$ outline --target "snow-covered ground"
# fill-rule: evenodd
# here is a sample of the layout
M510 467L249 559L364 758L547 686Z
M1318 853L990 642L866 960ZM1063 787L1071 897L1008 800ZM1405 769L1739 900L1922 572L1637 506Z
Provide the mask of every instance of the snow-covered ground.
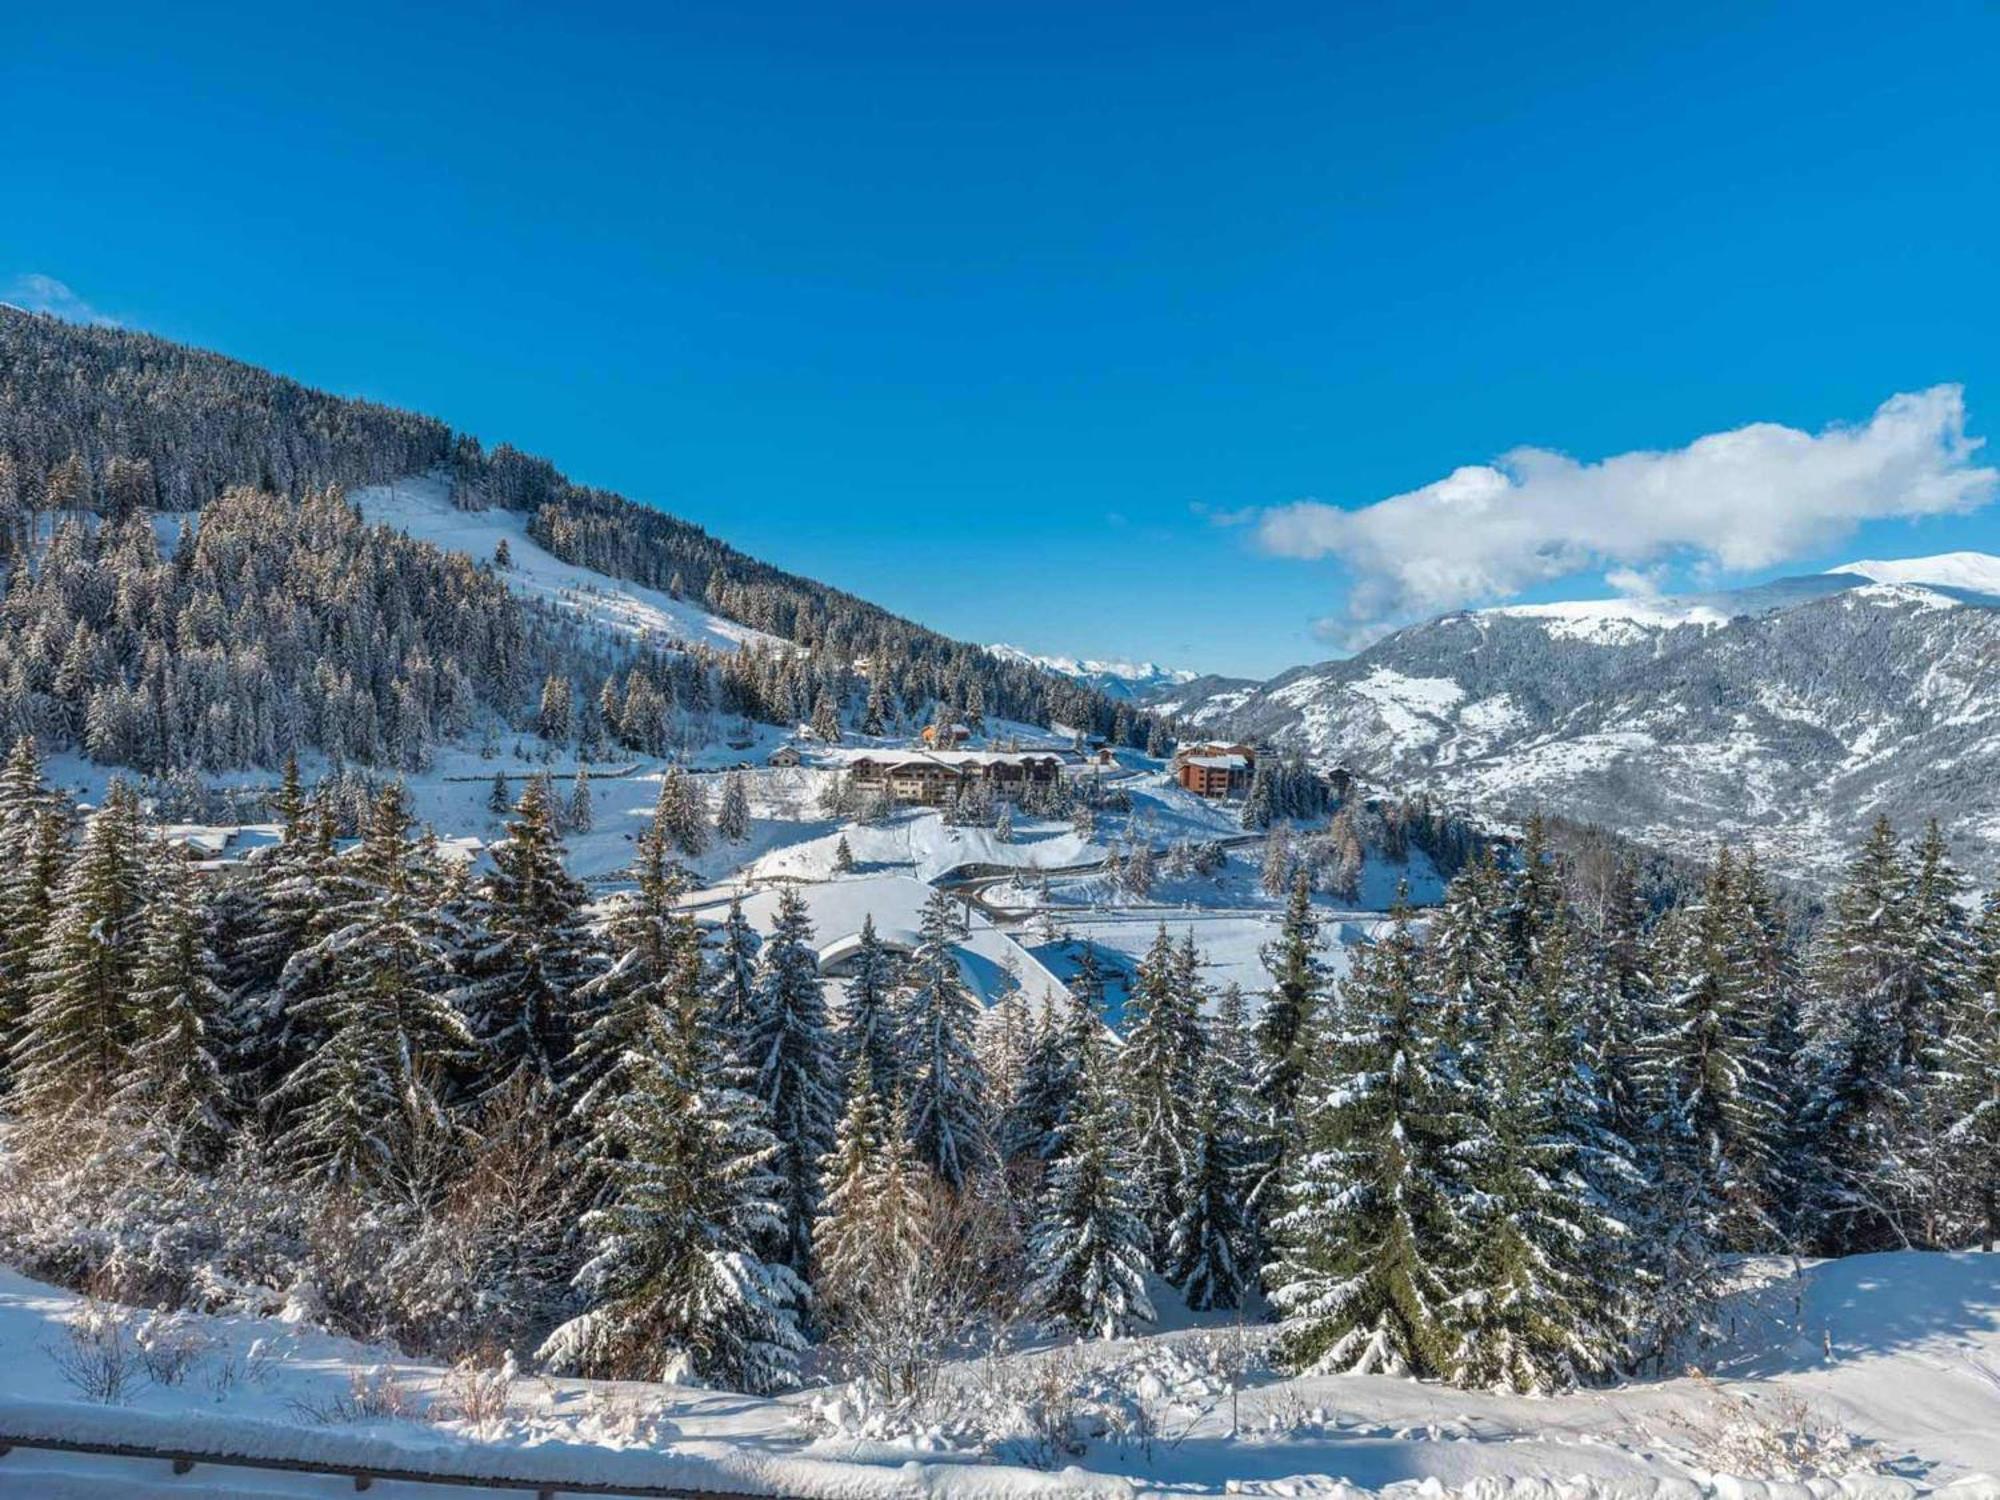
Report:
M1824 1500L1944 1491L1961 1500L2000 1498L2000 1447L2000 1256L1899 1253L1800 1266L1777 1260L1751 1265L1733 1312L1734 1340L1697 1372L1551 1398L1506 1397L1378 1376L1284 1379L1268 1369L1265 1326L1216 1323L1127 1340L1026 1348L948 1366L934 1411L916 1423L870 1411L836 1388L767 1399L647 1383L605 1383L504 1372L477 1380L275 1319L153 1316L108 1307L0 1271L0 1432L301 1458L357 1469L374 1466L593 1483L674 1484L806 1497L1140 1495L1394 1496L1422 1500L1457 1492L1483 1500ZM348 1479L202 1467L177 1478L164 1463L15 1450L0 1460L0 1494L23 1497L351 1494ZM1757 1456L1779 1430L1796 1435L1788 1473ZM427 1490L383 1482L373 1492L392 1498ZM114 1366L124 1386L105 1400L103 1373Z

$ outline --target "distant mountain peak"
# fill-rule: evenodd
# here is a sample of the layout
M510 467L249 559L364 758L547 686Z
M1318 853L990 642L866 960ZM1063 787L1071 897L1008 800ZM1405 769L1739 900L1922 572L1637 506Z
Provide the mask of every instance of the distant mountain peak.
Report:
M1855 561L1829 571L1833 574L1859 575L1879 584L1925 584L2000 596L2000 556L1974 551L1956 551L1926 557Z
M994 643L986 648L989 654L1006 661L1039 667L1087 684L1112 697L1135 698L1193 681L1201 674L1189 670L1168 668L1149 661L1135 662L1089 659L1063 655L1040 654L1006 643Z

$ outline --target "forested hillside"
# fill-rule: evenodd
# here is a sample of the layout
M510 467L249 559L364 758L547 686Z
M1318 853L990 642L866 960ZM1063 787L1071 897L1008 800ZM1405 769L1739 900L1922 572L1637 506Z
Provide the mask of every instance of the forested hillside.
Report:
M976 721L990 715L1144 740L1147 716L1075 681L940 636L851 595L759 562L690 524L613 494L572 484L548 461L474 439L432 419L317 392L262 370L139 333L69 324L0 307L0 523L9 553L31 557L71 520L55 559L57 579L7 614L9 632L37 630L4 705L53 744L83 743L94 702L108 723L97 747L139 767L263 765L294 747L409 767L421 761L420 740L464 725L467 706L447 683L432 702L398 703L434 691L402 680L455 669L503 722L526 725L548 666L567 676L575 699L605 697L598 661L560 663L469 569L417 556L357 527L341 543L397 625L372 640L373 617L288 626L364 653L336 664L351 686L318 685L318 699L348 691L373 698L375 722L352 732L287 731L291 718L312 726L317 701L286 707L288 646L265 635L274 610L324 613L330 599L289 573L297 554L279 525L238 525L251 500L239 499L213 519L230 530L229 563L257 602L248 608L216 579L215 549L191 548L192 576L128 578L158 565L119 523L136 513L206 511L236 488L264 492L293 507L316 506L314 526L335 526L323 494L443 470L462 507L500 506L527 516L529 536L562 560L671 593L803 648L733 665L698 652L693 682L686 665L641 664L641 706L674 710L673 672L701 706L781 722L828 716L872 729L941 715ZM198 624L189 645L219 655L206 681L166 711L159 659L182 648L177 625L192 601ZM481 621L417 626L408 617L410 568L441 570L444 612L461 616L476 591ZM659 747L673 738L661 724L633 723L627 742ZM618 734L631 683L620 679L609 733ZM63 604L53 620L27 619L59 592ZM114 613L121 617L109 645L96 638ZM212 727L206 724L218 694L228 700ZM77 668L57 685L56 670L68 658ZM359 597L342 583L340 609ZM421 634L448 629L450 646ZM126 722L145 710L158 726Z

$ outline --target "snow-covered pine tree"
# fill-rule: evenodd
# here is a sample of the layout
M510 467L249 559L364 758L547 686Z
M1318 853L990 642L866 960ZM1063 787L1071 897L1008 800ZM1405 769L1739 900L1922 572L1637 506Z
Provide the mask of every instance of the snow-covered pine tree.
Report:
M816 1292L822 1309L835 1317L847 1294L867 1285L878 1240L873 1198L885 1136L887 1107L876 1088L864 1054L856 1053L849 1076L846 1106L835 1134L833 1146L821 1161L822 1196L813 1229L813 1259Z
M593 1252L575 1279L591 1306L550 1335L537 1356L553 1368L607 1377L711 1380L756 1392L792 1384L805 1342L798 1320L808 1290L788 1266L763 1259L762 1246L785 1238L784 1181L770 1169L778 1148L754 1101L725 1081L734 1071L705 1014L698 954L687 949L643 1040L632 1049L620 1091L602 1094L590 1115L592 1157L609 1172L608 1201L582 1221Z
M119 1078L112 1108L135 1122L172 1165L192 1171L215 1165L228 1141L230 1103L214 1042L226 997L217 981L220 968L209 942L204 913L185 862L163 842L152 848L147 873L148 892L131 1008L133 1040L129 1059Z
M1032 1025L1018 1083L1007 1100L996 1130L996 1148L1010 1174L1028 1188L1038 1188L1043 1161L1053 1146L1056 1129L1069 1114L1075 1090L1077 1059L1067 1018L1080 1004L1068 994L1048 999Z
M1606 1125L1643 1157L1648 1154L1653 1113L1648 1107L1643 1051L1659 1004L1647 934L1647 916L1634 863L1622 857L1612 869L1609 883L1597 913L1597 927L1586 954L1592 995L1588 1055L1608 1110Z
M866 1070L872 1091L885 1101L897 1096L904 1088L906 1071L905 1044L897 958L880 940L871 914L866 916L850 968L845 1002L840 1016L839 1053L847 1070L860 1066Z
M1307 1040L1323 995L1325 976L1318 950L1319 928L1312 909L1309 877L1301 870L1294 880L1277 942L1265 946L1261 959L1273 983L1253 1030L1259 1060L1254 1088L1259 1110L1259 1131L1251 1147L1256 1165L1256 1178L1250 1202L1260 1224L1267 1226L1277 1210L1277 1185L1285 1172L1288 1143L1298 1116L1298 1100L1309 1059Z
M100 1114L124 1067L132 1038L131 991L141 949L145 878L145 857L136 791L123 781L113 781L102 806L87 818L79 848L62 876L29 978L28 1004L14 1058L16 1107L25 1117L58 1118L77 1112Z
M578 833L590 833L594 824L594 812L589 769L580 767L575 776L567 809L567 825L570 831Z
M574 719L572 684L566 676L551 674L545 680L541 694L536 732L552 747L566 746L574 733Z
M1285 1161L1280 1208L1271 1225L1273 1260L1263 1273L1273 1301L1287 1321L1282 1346L1286 1365L1299 1372L1364 1372L1458 1377L1463 1363L1463 1261L1475 1231L1465 1216L1459 1155L1481 1143L1471 1092L1442 1041L1442 1003L1422 982L1407 912L1398 908L1389 933L1372 948L1358 949L1335 1002L1308 1018L1304 1052L1312 1062L1300 1096L1299 1139Z
M981 1009L965 983L955 949L959 929L950 894L938 889L927 899L919 921L918 944L907 964L908 993L902 1002L906 1029L908 1106L917 1156L953 1191L959 1191L993 1163L986 1080L977 1045Z
M1233 984L1225 989L1205 1030L1193 1133L1180 1192L1181 1210L1170 1231L1165 1268L1192 1310L1240 1307L1258 1279L1258 1249L1248 1208L1252 1169L1248 1149L1253 1126L1249 1043L1242 990Z
M816 739L825 744L836 744L840 742L841 736L838 705L831 691L822 687L814 705L811 717L811 729Z
M1632 1171L1629 1148L1609 1131L1585 1050L1589 995L1560 900L1541 910L1501 1026L1493 1033L1480 1091L1465 1093L1464 1117L1484 1120L1478 1137L1458 1143L1475 1247L1459 1312L1468 1334L1460 1352L1457 1379L1475 1386L1533 1394L1564 1390L1613 1366L1624 1349L1627 1234L1609 1214L1601 1183L1623 1183Z
M655 821L666 833L675 849L686 858L697 858L707 849L709 841L709 820L705 798L688 773L678 766L671 766L663 773L654 814Z
M1963 1206L1946 1221L1946 1234L1978 1235L1983 1250L1991 1252L2000 1240L2000 891L1987 895L1976 932L1976 967L1972 980L1959 993L1930 1086L1930 1115L1937 1122L1943 1195Z
M836 874L852 873L855 868L855 860L850 846L844 833L838 837L834 852L833 869Z
M1815 947L1813 1006L1806 1019L1807 1049L1814 1075L1804 1119L1817 1161L1813 1238L1829 1253L1846 1253L1911 1244L1922 1235L1917 1218L1929 1195L1918 1168L1923 1059L1912 1054L1915 976L1910 871L1886 818L1878 820L1852 863Z
M871 663L869 673L869 689L860 726L861 733L870 736L880 736L885 734L891 717L891 712L882 678L883 674L878 664Z
M508 780L504 772L496 771L489 789L486 805L489 812L496 816L505 817L513 806L513 798L509 789Z
M815 1292L826 1322L837 1326L849 1311L880 1292L885 1281L901 1276L919 1252L924 1171L909 1141L909 1120L899 1097L887 1100L877 1094L864 1067L857 1063L849 1082L847 1107L831 1150L821 1164L825 1189L814 1231Z
M1903 1051L1917 1077L1928 1080L1943 1066L1943 1044L1967 994L1978 986L1978 951L1960 900L1967 884L1953 862L1937 820L1933 817L1910 854L1910 985L1900 1020L1904 1033ZM1947 1247L1951 1242L1940 1234L1953 1206L1938 1155L1947 1123L1934 1112L1935 1093L1918 1083L1910 1149L1910 1175L1914 1198L1910 1211L1918 1244Z
M651 826L639 836L631 874L633 888L615 897L602 932L611 963L577 991L582 1021L568 1088L572 1115L580 1120L590 1117L605 1099L624 1090L627 1060L644 1041L669 998L669 987L689 959L699 963L699 936L692 919L675 909L688 884L686 874L673 858L662 830Z
M1167 1265L1169 1236L1187 1206L1181 1193L1193 1170L1189 1152L1196 1142L1198 1116L1203 1106L1200 1004L1193 962L1181 963L1163 921L1140 963L1126 1004L1125 1045L1120 1051L1118 1074L1134 1134L1133 1183L1150 1237L1149 1253L1156 1264Z
M747 781L741 772L732 770L724 776L721 796L716 819L717 832L730 843L741 843L749 839L751 820Z
M1260 830L1269 829L1279 816L1273 779L1272 758L1267 754L1257 756L1252 772L1250 784L1240 811L1240 820L1242 828Z
M69 820L61 803L47 788L32 737L20 737L0 773L0 1070L7 1067L29 1006L34 957L48 928L66 847Z
M1080 1057L1076 1096L1070 1116L1058 1129L1029 1242L1029 1283L1025 1301L1041 1320L1088 1337L1117 1338L1156 1317L1144 1282L1150 1266L1147 1228L1139 1213L1129 1175L1129 1134L1105 1046L1097 1043Z
M358 852L343 862L330 932L294 957L286 973L316 975L299 1000L307 1027L323 1037L279 1088L280 1103L291 1107L291 1123L281 1145L316 1177L330 1184L409 1190L422 1187L415 1179L428 1165L418 1153L425 1142L452 1130L447 1101L449 1073L467 1060L478 1044L454 1002L449 950L435 909L439 874L423 865L412 844L407 792L395 782L378 794Z
M551 1086L565 1081L576 1041L577 992L602 970L601 957L584 922L584 888L565 871L547 780L537 777L529 780L503 838L491 848L492 872L477 885L472 904L473 931L468 965L474 978L461 1001L482 1044L481 1067L487 1087L507 1087L518 1071Z
M832 1144L839 1108L839 1062L818 966L809 911L796 889L788 884L780 893L773 929L758 956L745 1061L753 1070L751 1089L780 1148L771 1165L783 1182L780 1197L784 1227L781 1258L802 1275L810 1263L812 1223L819 1207L819 1163Z
M1718 1249L1770 1249L1775 1241L1783 1123L1767 1054L1773 998L1764 993L1766 966L1732 852L1724 846L1714 859L1698 902L1683 905L1663 935L1664 964L1656 1018L1642 1056L1641 1077L1646 1096L1653 1102L1664 1190L1678 1217L1699 1219L1698 1233ZM1688 1285L1694 1270L1685 1267L1668 1278L1680 1288Z
M759 939L743 913L740 894L733 893L707 976L713 1027L728 1055L750 1074L757 1070L750 1054L750 1038L756 1014L754 997ZM670 838L662 828L661 838Z

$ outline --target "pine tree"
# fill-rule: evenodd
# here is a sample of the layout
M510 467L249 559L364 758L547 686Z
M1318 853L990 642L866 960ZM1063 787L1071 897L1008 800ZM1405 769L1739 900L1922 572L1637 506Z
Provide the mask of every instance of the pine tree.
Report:
M920 918L918 946L909 959L907 974L910 990L903 1004L907 1030L908 1104L917 1156L951 1189L958 1192L993 1162L987 1114L987 1085L977 1046L980 1007L963 980L955 949L957 926L950 895L940 889L929 896Z
M607 1099L626 1088L628 1059L636 1055L670 998L669 988L687 962L699 963L699 936L692 918L675 910L688 882L660 830L651 827L639 836L630 889L615 898L604 926L604 941L611 963L577 991L582 1019L569 1086L572 1116L580 1120L589 1118Z
M589 772L584 768L579 768L575 776L567 811L568 830L578 833L591 832L594 824L594 813Z
M1332 1013L1308 1021L1312 1070L1302 1089L1299 1142L1284 1165L1282 1208L1271 1225L1276 1257L1264 1273L1274 1303L1289 1321L1282 1351L1288 1367L1300 1372L1411 1373L1455 1378L1464 1362L1462 1248L1474 1237L1464 1214L1458 1155L1481 1142L1470 1092L1443 1043L1443 1006L1421 981L1407 913L1399 908L1388 935L1372 949L1358 950Z
M1128 1174L1128 1133L1103 1049L1095 1046L1081 1059L1075 1109L1060 1129L1048 1163L1047 1176L1029 1243L1030 1281L1025 1300L1041 1319L1099 1339L1119 1337L1156 1317L1144 1284L1149 1267L1148 1232L1139 1214Z
M884 1100L900 1095L905 1082L904 1036L898 990L898 966L894 955L880 943L872 915L867 915L849 969L849 977L840 1026L840 1055L849 1071L858 1066L866 1072L871 1090Z
M749 838L751 822L747 783L741 772L731 771L725 775L716 822L717 830L724 839L732 843L742 843Z
M513 800L505 773L496 771L493 778L486 804L489 812L497 816L506 816L513 806Z
M1460 1301L1468 1336L1460 1353L1459 1378L1469 1384L1533 1395L1563 1390L1612 1367L1623 1351L1625 1234L1609 1213L1598 1183L1629 1171L1629 1151L1607 1129L1585 1051L1587 990L1572 955L1571 934L1558 897L1538 913L1515 995L1492 1042L1480 1094L1468 1096L1467 1117L1484 1117L1478 1148L1459 1147L1473 1204L1469 1214L1476 1238L1469 1278L1474 1292Z
M725 1052L740 1066L754 1075L757 1065L751 1056L751 1037L756 1015L755 992L759 943L743 912L740 895L733 893L707 980L713 1016L712 1024ZM663 829L660 838L668 838Z
M865 1300L891 1278L897 1277L920 1251L921 1185L923 1170L910 1144L908 1120L899 1097L886 1102L875 1090L865 1067L857 1063L850 1080L847 1108L837 1132L834 1146L821 1163L825 1192L814 1228L813 1249L817 1292L828 1321L837 1324L850 1306Z
M689 775L678 766L670 766L663 774L654 814L655 821L668 836L674 848L684 857L697 858L708 848L708 817L704 799Z
M827 744L838 744L841 739L838 706L831 692L823 688L818 695L811 716L811 729L816 739Z
M1277 943L1266 947L1261 958L1273 984L1253 1031L1259 1056L1255 1092L1259 1107L1259 1134L1252 1148L1258 1165L1250 1204L1264 1225L1277 1210L1277 1185L1286 1170L1286 1154L1308 1061L1307 1040L1322 997L1324 970L1318 954L1318 925L1312 909L1309 879L1300 871L1294 881Z
M839 1302L834 1290L865 1286L879 1244L873 1199L885 1137L885 1104L877 1092L865 1056L856 1055L849 1079L846 1108L835 1134L833 1146L821 1162L823 1193L813 1232L813 1258L816 1286L823 1304Z
M1078 1061L1068 1017L1081 1003L1068 994L1049 999L1036 1018L1026 1047L1018 1083L1007 1101L996 1132L996 1148L1011 1175L1038 1185L1043 1163L1052 1150L1058 1128L1070 1114L1075 1092Z
M188 870L172 850L160 845L154 851L147 874L149 890L132 1001L134 1039L128 1063L119 1079L113 1108L140 1123L172 1163L187 1170L211 1166L220 1158L229 1133L229 1102L215 1048L215 1034L226 996L217 981L219 971Z
M1978 971L1960 993L1930 1088L1932 1113L1939 1126L1940 1155L1947 1194L1963 1205L1961 1222L1950 1227L1979 1237L1982 1249L1990 1253L2000 1238L2000 893L1988 893L1978 928Z
M1781 1142L1776 1089L1766 1051L1771 1026L1770 999L1764 992L1762 943L1731 852L1725 847L1715 857L1700 902L1677 913L1678 940L1670 957L1656 1023L1642 1063L1642 1081L1656 1112L1654 1127L1683 1215L1700 1215L1700 1232L1720 1249L1769 1249L1776 1237L1776 1204Z
M136 793L124 782L113 782L103 805L87 819L78 851L62 877L30 975L28 1005L15 1058L16 1103L23 1114L48 1117L101 1110L123 1069L132 1036L131 992L140 954L143 916L144 860Z
M870 736L881 736L885 734L890 720L890 710L882 679L881 668L872 664L869 676L869 690L860 727L862 734Z
M571 684L568 677L552 674L545 679L541 695L536 731L551 747L567 745L575 731Z
M1188 1152L1197 1140L1197 1116L1202 1107L1202 1039L1193 954L1180 963L1163 922L1139 966L1126 1007L1126 1043L1120 1054L1120 1080L1134 1131L1133 1181L1151 1238L1151 1253L1156 1262L1166 1264L1170 1233L1186 1207L1181 1190L1193 1171Z
M752 997L746 1061L754 1070L752 1087L779 1147L772 1166L783 1182L781 1201L785 1231L781 1258L802 1274L809 1265L812 1223L819 1206L819 1163L832 1143L839 1105L838 1063L807 908L794 886L781 890L773 929L759 956Z
M689 947L643 1039L631 1051L621 1090L602 1096L592 1115L592 1158L606 1165L609 1201L582 1221L593 1251L575 1279L590 1308L552 1333L537 1356L552 1367L607 1377L712 1380L759 1392L791 1385L805 1340L798 1324L807 1289L788 1266L763 1259L761 1247L786 1237L784 1182L769 1166L779 1150L754 1101L724 1081L734 1073L703 1009L698 955Z
M565 1080L575 1044L577 993L602 967L583 918L584 890L565 870L547 782L539 777L529 780L504 838L491 848L492 872L478 887L472 909L477 928L470 965L476 980L462 1001L481 1040L487 1087L508 1087L518 1071L549 1085Z
M1225 990L1207 1030L1202 1054L1193 1132L1179 1194L1182 1207L1170 1231L1166 1263L1169 1275L1194 1311L1240 1307L1257 1280L1257 1246L1248 1209L1252 1164L1248 1151L1253 1125L1248 1037L1242 991L1234 984Z
M833 869L836 874L852 873L855 868L855 861L848 841L844 833L837 838L834 854Z
M68 820L59 800L48 791L31 736L21 736L0 773L0 1068L20 1042L20 1031L30 1004L34 958L50 920L68 832Z
M378 795L359 851L345 863L329 932L288 963L288 973L322 976L303 988L304 1020L324 1037L281 1085L279 1093L294 1115L283 1144L317 1178L333 1185L409 1187L424 1165L418 1154L425 1142L454 1128L447 1106L448 1076L477 1046L453 999L448 950L436 911L436 876L413 847L406 792L394 783Z
M1912 960L1910 873L1886 819L1879 819L1850 868L1817 946L1814 1007L1807 1018L1808 1048L1816 1076L1806 1107L1806 1123L1818 1158L1817 1237L1824 1247L1840 1254L1906 1244L1919 1229L1914 1212L1928 1200L1914 1167L1924 1061L1911 1051L1917 1044L1917 976Z

